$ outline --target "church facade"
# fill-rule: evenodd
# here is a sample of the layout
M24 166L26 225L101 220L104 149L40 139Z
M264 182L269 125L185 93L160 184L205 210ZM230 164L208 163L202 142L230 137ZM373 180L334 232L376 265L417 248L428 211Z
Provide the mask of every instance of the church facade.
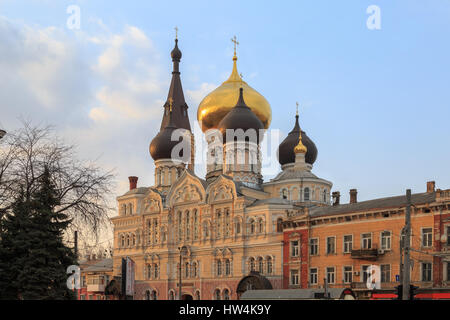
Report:
M137 187L138 177L130 177L130 190L117 198L119 211L117 216L111 219L114 225L114 245L113 274L120 277L122 257L131 257L136 265L135 299L237 299L247 289L283 289L283 223L294 208L309 206L319 207L331 205L330 194L332 183L318 177L312 173L312 166L317 157L317 147L300 127L298 113L293 120L293 129L279 147L279 160L282 171L273 179L264 183L262 178L260 145L262 138L260 132L270 127L271 115L270 105L264 97L245 82L238 73L236 51L233 60L233 68L229 79L203 99L198 108L197 117L208 140L208 153L207 173L205 177L198 177L194 171L194 141L181 82L179 66L182 55L176 38L175 47L171 53L173 64L172 78L166 102L163 106L160 131L150 144L150 153L155 164L155 182L153 186ZM176 149L183 139L191 143L180 152ZM227 136L231 132L254 132L254 135ZM172 142L175 132L181 132L178 140Z

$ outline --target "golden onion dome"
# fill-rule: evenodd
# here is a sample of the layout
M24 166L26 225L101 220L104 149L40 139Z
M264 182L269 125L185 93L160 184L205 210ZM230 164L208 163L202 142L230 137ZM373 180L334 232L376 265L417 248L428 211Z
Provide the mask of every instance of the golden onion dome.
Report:
M203 99L199 105L197 113L197 118L202 128L203 133L209 129L216 128L219 123L236 104L238 100L241 86L244 90L244 100L249 107L261 121L263 123L264 129L268 129L271 122L271 108L269 103L262 95L252 88L244 81L242 79L238 72L236 62L237 60L236 53L233 58L233 69L230 77L217 88L210 93Z

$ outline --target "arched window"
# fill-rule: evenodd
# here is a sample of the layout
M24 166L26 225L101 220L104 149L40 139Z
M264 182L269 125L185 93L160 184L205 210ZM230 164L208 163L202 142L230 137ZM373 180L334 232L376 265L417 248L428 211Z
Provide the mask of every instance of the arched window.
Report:
M230 300L229 290L228 289L224 289L223 294L223 300Z
M121 247L124 247L125 245L125 236L123 235L121 235Z
M126 239L127 246L130 246L130 236L128 235L127 234Z
M271 257L267 257L266 263L267 267L267 274L272 274L273 270L272 259Z
M136 236L134 233L132 236L132 246L135 246L136 244Z
M145 294L145 300L151 300L151 294L149 290L147 290Z
M222 264L221 260L217 260L217 274L218 276L222 275Z
M263 273L263 261L262 257L259 257L258 260L258 271L259 273Z
M174 300L174 293L171 289L169 292L169 300Z
M199 236L199 229L198 231L199 227L198 225L199 223L198 216L198 212L195 208L194 213L194 240L197 240Z
M190 273L189 262L186 262L185 265L185 277L188 278Z
M307 186L304 190L304 201L309 201L310 199L310 190Z
M222 216L220 211L219 209L216 213L216 228L217 226L216 234L217 238L220 238L221 236L221 230L222 226L221 222Z
M151 294L151 300L157 300L157 294L156 290L153 290Z
M203 224L203 236L205 240L209 237L209 230L208 223L205 221Z
M128 214L131 215L133 214L133 205L130 203L128 206Z
M250 272L251 271L255 271L255 260L252 256L252 258L250 258L249 265Z
M197 263L195 262L193 262L191 269L191 276L195 278L196 278L198 274Z
M186 235L186 239L189 240L190 238L191 229L190 222L190 213L191 212L187 211L185 213L185 219Z
M288 193L287 189L283 189L282 192L282 199L286 199L287 201L288 197Z
M278 218L277 221L277 232L281 232L283 231L283 227L282 225L283 221L282 218Z
M149 280L152 276L152 268L151 264L148 264L147 267L147 277Z
M154 278L157 279L159 278L159 268L158 264L154 264Z
M236 221L236 234L240 234L241 232L241 225L239 221Z
M323 194L323 202L327 202L327 191L328 190L324 189Z
M230 213L229 209L225 209L225 236L230 236Z
M231 264L229 259L226 259L225 262L225 275L227 275L227 276L231 274Z
M178 240L181 241L182 239L182 226L181 228L182 220L182 213L179 211L177 214L177 222Z
M200 291L196 291L195 295L195 299L197 300L201 300Z
M217 300L221 300L220 294L220 290L218 289L217 288L214 292L214 299Z
M264 231L264 226L263 219L260 218L258 221L258 231L259 233L263 233Z
M255 221L252 219L251 218L249 222L250 230L250 234L254 234L255 232Z

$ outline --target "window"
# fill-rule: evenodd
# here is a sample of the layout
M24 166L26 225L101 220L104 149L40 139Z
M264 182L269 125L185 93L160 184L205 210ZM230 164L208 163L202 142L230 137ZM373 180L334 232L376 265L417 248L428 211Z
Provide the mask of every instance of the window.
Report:
M278 218L277 221L277 232L282 232L283 230L283 222L282 218Z
M191 276L195 278L197 277L198 273L197 263L195 262L193 262L191 270Z
M351 266L344 266L343 273L344 271L344 283L351 283L353 279L352 280L353 272L353 267Z
M432 281L432 264L430 263L423 263L421 264L422 268L422 277L421 281L428 281L426 282Z
M325 202L326 204L327 200L327 191L326 188L323 192L323 202Z
M446 276L446 281L450 282L450 262L447 262L446 264L447 266L446 270L446 274L447 278Z
M263 267L263 259L264 258L260 257L258 259L258 271L259 273L263 273L264 268Z
M294 257L298 257L299 255L299 241L297 240L293 241L291 241L291 256Z
M383 264L381 265L380 266L381 278L381 282L384 283L390 282L391 280L391 268L390 264Z
M327 283L330 284L334 284L335 282L335 268L333 267L327 267L326 270L326 275Z
M312 238L314 239L310 239L310 255L318 255L318 238Z
M154 289L151 294L151 300L157 300L157 293Z
M222 264L221 260L218 260L217 263L217 274L218 276L222 275Z
M264 220L260 219L258 221L258 231L259 233L263 233L264 229L264 226L263 221Z
M266 262L267 266L267 274L272 274L273 270L272 259L271 257L268 257Z
M147 278L150 279L152 275L152 269L151 265L147 265Z
M369 265L363 265L362 268L362 282L366 283L369 275L367 271L368 271Z
M174 300L174 293L175 292L171 291L169 293L169 300Z
M200 291L196 291L195 295L195 299L197 300L201 300L200 293Z
M217 300L221 300L220 294L220 290L218 289L216 289L214 293L214 299Z
M316 268L310 268L310 284L312 285L316 285L318 282L318 269Z
M80 295L80 300L85 300L85 295Z
M335 252L335 237L327 237L327 254L334 254Z
M250 226L250 234L254 234L255 232L255 222L252 218L249 222Z
M230 290L226 289L223 291L223 300L230 300L229 291Z
M154 278L157 279L159 278L159 268L158 264L154 264Z
M145 295L145 299L147 300L151 300L151 294L149 290L147 290Z
M431 247L432 245L432 228L423 228L422 231L422 246L425 247Z
M250 258L249 265L250 272L251 271L255 271L255 260L254 258Z
M446 227L447 233L447 245L450 245L450 226L448 226Z
M226 259L225 262L225 275L230 275L231 273L231 264L229 259Z
M287 199L288 197L288 193L286 189L283 189L282 192L282 197L283 199Z
M386 250L390 250L391 248L391 232L389 231L383 231L381 234L381 249Z
M299 283L299 274L298 270L291 270L290 273L291 285L298 285Z
M309 201L310 199L310 190L307 186L304 190L304 201Z
M187 261L185 264L185 277L188 278L190 273L188 272L190 271L189 264Z
M371 249L372 247L372 234L370 233L366 233L361 235L361 239L362 243L361 242L362 249Z
M346 253L350 253L352 250L353 236L351 235L344 235L343 240L343 252Z
M241 232L241 225L239 221L237 221L236 224L236 234L240 234Z

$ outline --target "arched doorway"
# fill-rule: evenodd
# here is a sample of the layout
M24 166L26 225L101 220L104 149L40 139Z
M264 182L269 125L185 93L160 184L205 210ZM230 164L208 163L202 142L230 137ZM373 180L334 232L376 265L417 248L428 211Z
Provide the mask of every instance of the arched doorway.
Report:
M272 286L271 282L265 277L259 274L259 272L252 271L249 275L243 278L242 278L237 287L236 292L236 293L238 297L238 300L242 293L243 293L248 290L269 290L273 289Z
M188 294L183 294L182 297L181 301L182 300L193 300L193 299L192 295Z

